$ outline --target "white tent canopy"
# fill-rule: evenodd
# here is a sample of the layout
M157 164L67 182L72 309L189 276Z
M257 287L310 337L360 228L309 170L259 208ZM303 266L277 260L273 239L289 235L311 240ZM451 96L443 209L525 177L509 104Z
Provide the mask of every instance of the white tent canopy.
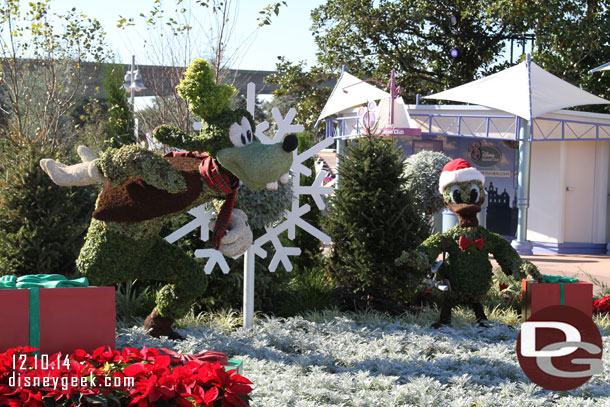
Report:
M394 122L391 121L391 102L390 104L391 97L389 97L382 99L379 105L379 122L382 127L388 127L392 126L398 128L412 128L416 126L412 121L402 98L402 97L396 98L394 102Z
M324 118L339 112L355 106L389 97L389 93L381 90L374 86L346 72L342 72L340 77L324 107L317 121L318 122Z
M519 64L492 75L442 92L427 96L425 98L448 100L481 105L501 110L523 118L529 121L538 116L567 107L581 105L610 103L610 102L589 93L549 73L534 63L527 60Z

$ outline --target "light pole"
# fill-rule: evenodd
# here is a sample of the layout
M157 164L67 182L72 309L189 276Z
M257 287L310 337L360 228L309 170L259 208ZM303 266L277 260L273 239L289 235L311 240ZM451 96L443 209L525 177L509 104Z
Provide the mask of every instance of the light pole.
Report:
M134 131L135 135L136 143L138 143L138 121L135 115L135 92L147 89L142 80L141 72L135 69L135 55L132 56L131 70L126 72L124 79L124 86L126 91L130 92L130 101L132 108L134 116Z

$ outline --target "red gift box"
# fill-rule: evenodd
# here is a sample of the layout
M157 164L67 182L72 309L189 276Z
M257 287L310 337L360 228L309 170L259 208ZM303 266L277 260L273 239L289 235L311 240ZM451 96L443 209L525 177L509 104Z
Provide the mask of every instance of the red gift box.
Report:
M58 352L64 354L71 353L78 349L90 351L101 346L109 346L114 349L116 344L115 321L115 287L71 287L69 288L37 288L39 297L38 323L41 354L52 354ZM1 289L0 294L0 320L3 326L3 333L0 337L0 351L5 351L10 348L27 345L36 346L30 342L30 318L33 314L30 309L30 289Z
M557 305L563 305L572 307L578 309L590 318L592 317L593 301L593 283L580 281L572 283L538 283L533 280L524 280L522 282L522 321L524 322L528 320L532 314L546 307ZM563 303L562 300L562 284L563 286Z

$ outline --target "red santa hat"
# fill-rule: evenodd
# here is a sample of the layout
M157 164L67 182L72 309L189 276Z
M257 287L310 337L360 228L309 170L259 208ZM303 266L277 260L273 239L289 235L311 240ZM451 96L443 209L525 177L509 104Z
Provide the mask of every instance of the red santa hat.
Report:
M448 162L443 168L439 180L439 190L441 194L447 185L455 183L473 181L480 181L481 183L485 183L485 178L481 172L480 172L464 159L459 158Z

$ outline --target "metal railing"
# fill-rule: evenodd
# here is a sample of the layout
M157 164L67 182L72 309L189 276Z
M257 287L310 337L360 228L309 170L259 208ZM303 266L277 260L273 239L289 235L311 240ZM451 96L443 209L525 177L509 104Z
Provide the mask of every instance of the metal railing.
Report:
M518 140L519 132L519 117L508 115L473 115L434 113L410 113L411 119L415 122L415 126L421 129L423 135L453 136L507 140ZM565 119L545 117L538 117L533 120L532 129L530 136L531 141L584 140L610 140L610 123L605 123L587 120ZM358 116L327 118L326 137L345 139L357 137L363 129Z

